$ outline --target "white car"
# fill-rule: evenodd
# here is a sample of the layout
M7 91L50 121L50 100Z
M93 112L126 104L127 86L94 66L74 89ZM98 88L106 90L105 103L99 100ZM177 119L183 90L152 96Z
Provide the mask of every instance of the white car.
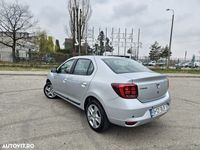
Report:
M150 66L156 66L156 61L152 61L147 64Z
M44 89L44 93L48 98L53 99L57 96L67 101L85 111L88 123L93 130L100 132L108 128L110 123L126 127L135 127L152 121L160 117L169 111L171 99L168 90L169 82L166 76L154 72L145 67L141 64L131 59L115 57L87 56L83 56L81 57L74 57L66 61L57 68L52 70L48 75Z
M200 67L200 62L196 61L194 63L194 67Z

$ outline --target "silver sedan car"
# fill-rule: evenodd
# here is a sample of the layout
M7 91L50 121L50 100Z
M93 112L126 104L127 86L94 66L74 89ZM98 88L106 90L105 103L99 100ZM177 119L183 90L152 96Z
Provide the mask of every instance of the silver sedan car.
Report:
M83 56L79 57L73 57L66 61L57 68L51 70L51 71L48 75L44 89L44 93L49 99L53 99L59 97L85 111L86 117L89 124L92 129L98 132L103 131L109 127L110 123L126 127L135 127L152 121L160 117L169 111L171 98L168 91L169 85L169 81L166 76L154 72L133 60L125 58L98 56Z

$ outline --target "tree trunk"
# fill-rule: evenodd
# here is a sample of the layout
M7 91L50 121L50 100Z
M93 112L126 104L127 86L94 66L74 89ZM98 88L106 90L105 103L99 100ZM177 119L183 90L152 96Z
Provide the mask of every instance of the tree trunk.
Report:
M72 53L74 57L76 54L76 45L75 47L76 39L76 35L75 37L76 33L76 27L75 29L76 25L76 13L75 15L76 11L74 6L73 11L73 26L72 24L73 28L73 49Z
M13 61L15 64L16 60L16 56L15 51L16 47L16 43L15 42L13 43L12 52Z

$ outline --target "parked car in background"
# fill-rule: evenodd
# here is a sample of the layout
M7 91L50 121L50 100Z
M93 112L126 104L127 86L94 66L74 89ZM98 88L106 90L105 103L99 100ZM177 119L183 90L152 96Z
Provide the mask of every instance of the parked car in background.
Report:
M168 91L169 85L169 81L166 76L154 72L145 67L141 64L133 60L125 58L100 56L83 56L79 57L73 57L66 61L57 68L53 69L48 75L44 89L44 93L49 99L53 99L57 96L85 111L85 113L89 126L95 131L100 132L108 128L110 123L126 127L135 127L152 121L159 118L169 111L171 98Z
M193 63L193 67L196 68L200 67L200 62L196 61Z
M148 62L147 61L142 63L144 66L148 66Z
M192 62L187 62L183 64L183 67L186 68L191 68L192 66Z
M177 69L182 68L188 68L192 66L191 62L183 62L179 63L175 65Z
M156 62L156 65L159 66L165 66L166 65L166 61L162 60L160 60Z
M196 61L194 62L185 62L179 63L175 65L176 69L187 68L196 68L200 67L200 62Z
M175 64L176 69L179 69L183 68L183 63L184 65L183 61L182 63Z
M156 66L156 61L150 61L148 64L148 66Z

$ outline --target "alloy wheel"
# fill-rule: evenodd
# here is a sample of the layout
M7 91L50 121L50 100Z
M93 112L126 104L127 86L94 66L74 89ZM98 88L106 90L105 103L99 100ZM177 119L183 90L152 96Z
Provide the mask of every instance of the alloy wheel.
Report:
M50 98L52 98L56 97L56 94L55 96L52 84L48 84L47 86L46 84L45 91L46 95Z
M96 105L92 104L88 107L87 112L87 117L90 125L95 129L99 128L101 124L101 119L102 121L101 116L101 114L99 109Z

